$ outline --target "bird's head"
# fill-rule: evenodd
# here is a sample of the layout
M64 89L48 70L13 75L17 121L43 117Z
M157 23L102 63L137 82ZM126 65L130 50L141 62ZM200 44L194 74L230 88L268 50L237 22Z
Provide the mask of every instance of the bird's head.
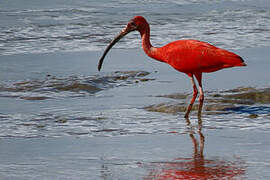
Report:
M145 29L145 27L149 26L147 22L144 17L140 16L135 16L135 17L131 19L125 27L120 32L110 43L105 50L102 56L99 61L98 68L99 72L102 66L103 61L106 55L113 46L115 44L126 35L131 32L136 30L140 32L142 32L143 29Z
M132 32L130 31L134 31L136 30L140 32L147 28L149 25L145 18L141 16L135 16L134 18L130 20L126 26L122 31L127 31L127 33Z

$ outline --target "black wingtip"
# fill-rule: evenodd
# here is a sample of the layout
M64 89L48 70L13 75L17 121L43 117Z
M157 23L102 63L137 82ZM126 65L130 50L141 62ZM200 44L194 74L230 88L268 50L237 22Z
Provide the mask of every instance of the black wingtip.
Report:
M242 62L242 66L247 66L247 65L244 61L242 57L239 56L239 58Z
M239 58L244 64L244 62L243 58L239 56Z

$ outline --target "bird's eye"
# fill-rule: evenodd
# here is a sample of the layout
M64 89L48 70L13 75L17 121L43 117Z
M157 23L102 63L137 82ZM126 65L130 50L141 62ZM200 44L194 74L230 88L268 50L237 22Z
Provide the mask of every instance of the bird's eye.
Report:
M132 27L133 26L136 26L136 23L135 22L131 22Z

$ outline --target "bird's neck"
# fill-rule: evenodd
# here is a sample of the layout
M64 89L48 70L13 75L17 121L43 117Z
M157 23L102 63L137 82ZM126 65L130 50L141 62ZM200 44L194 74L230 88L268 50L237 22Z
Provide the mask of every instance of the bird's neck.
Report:
M159 48L153 47L150 41L150 29L149 25L141 31L140 32L142 40L142 46L144 51L148 56L157 60L160 61L164 62L164 60L162 58L161 54L159 52Z

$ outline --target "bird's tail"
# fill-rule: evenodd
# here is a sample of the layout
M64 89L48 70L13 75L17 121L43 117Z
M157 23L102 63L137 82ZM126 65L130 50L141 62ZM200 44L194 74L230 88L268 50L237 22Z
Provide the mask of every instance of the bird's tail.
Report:
M223 56L222 60L224 64L224 68L228 67L241 66L247 66L243 59L243 58L236 54L222 49L219 50L223 51L222 54L226 55L224 56Z
M242 57L241 57L237 55L235 62L235 65L233 66L247 66ZM237 61L237 62L236 63L236 61ZM240 61L240 62L239 63L239 61Z

